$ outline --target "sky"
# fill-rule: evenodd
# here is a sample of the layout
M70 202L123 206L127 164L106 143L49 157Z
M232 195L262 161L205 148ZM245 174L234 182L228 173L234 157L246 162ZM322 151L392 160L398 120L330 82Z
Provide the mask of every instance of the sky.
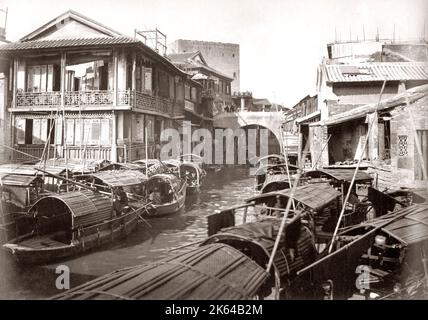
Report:
M362 39L364 29L366 38L375 38L377 27L381 38L392 38L395 26L395 39L423 38L424 30L428 40L428 0L247 0L51 0L16 0L4 1L0 0L0 8L8 7L7 34L8 40L15 41L67 10L72 9L127 35L133 36L135 29L145 30L156 27L166 35L168 44L177 39L186 39L238 43L240 47L241 91L252 91L254 97L263 98L291 107L307 94L313 94L315 90L317 67L326 53L326 44L335 41L335 35L341 41Z

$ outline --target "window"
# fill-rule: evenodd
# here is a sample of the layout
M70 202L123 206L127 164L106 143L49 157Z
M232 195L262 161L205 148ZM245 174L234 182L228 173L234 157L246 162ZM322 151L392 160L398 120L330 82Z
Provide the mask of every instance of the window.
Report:
M190 100L191 98L191 89L189 85L185 84L185 98L186 100Z
M15 121L15 143L20 144L42 144L46 143L49 134L51 121L48 119L33 119L17 118ZM54 128L52 128L50 143L53 143L53 137L55 133Z
M145 116L147 131L147 140L149 141L153 141L154 139L154 124L155 118L152 116Z
M144 71L144 90L147 91L152 92L152 68L146 68L145 66Z
M84 53L71 53L67 55L66 78L66 91L80 91L103 90L108 90L109 86L109 75L112 76L112 57L110 52L104 51L106 52L95 52L91 55ZM129 87L129 79L126 79Z
M235 56L234 52L232 55L233 59Z
M162 71L159 71L157 74L158 91L160 96L165 97L169 97L169 79L168 74Z
M401 156L408 156L408 136L406 135L398 135L398 155Z
M235 71L233 74L233 78L236 78L236 74L237 75Z
M27 69L27 91L32 92L48 92L53 90L53 84L54 68L52 64L48 65L39 65L29 66Z

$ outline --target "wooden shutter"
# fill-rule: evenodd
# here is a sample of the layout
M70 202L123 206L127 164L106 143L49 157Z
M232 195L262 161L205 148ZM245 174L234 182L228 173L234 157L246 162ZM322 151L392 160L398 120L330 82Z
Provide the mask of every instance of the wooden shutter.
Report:
M16 136L16 143L19 144L25 144L25 137L26 123L26 119L20 118L16 118L15 122Z

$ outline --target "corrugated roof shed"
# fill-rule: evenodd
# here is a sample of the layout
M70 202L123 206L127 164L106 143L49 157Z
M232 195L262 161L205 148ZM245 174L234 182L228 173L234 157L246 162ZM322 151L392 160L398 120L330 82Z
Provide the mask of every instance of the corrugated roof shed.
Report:
M396 80L396 81L403 80L428 80L428 63L408 62L383 62L381 63L372 63L353 65L324 65L322 66L326 75L326 81L331 83L344 82L362 82L373 81Z
M418 100L428 97L428 85L424 85L412 88L403 93L397 95L390 99L382 100L379 105L373 104L366 105L360 106L348 111L332 116L326 120L320 121L310 125L330 125L342 123L348 121L355 119L362 118L366 117L367 114L375 111L375 110L379 111L395 107L406 104L406 99L407 97L410 104L414 103Z

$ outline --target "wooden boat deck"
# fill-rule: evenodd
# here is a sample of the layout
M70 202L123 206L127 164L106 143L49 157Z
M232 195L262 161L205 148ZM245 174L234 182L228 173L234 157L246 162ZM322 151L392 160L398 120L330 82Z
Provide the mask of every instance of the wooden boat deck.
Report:
M19 246L24 247L26 247L34 249L39 249L57 247L61 247L68 244L52 239L53 235L52 234L50 235L40 236L19 242Z

